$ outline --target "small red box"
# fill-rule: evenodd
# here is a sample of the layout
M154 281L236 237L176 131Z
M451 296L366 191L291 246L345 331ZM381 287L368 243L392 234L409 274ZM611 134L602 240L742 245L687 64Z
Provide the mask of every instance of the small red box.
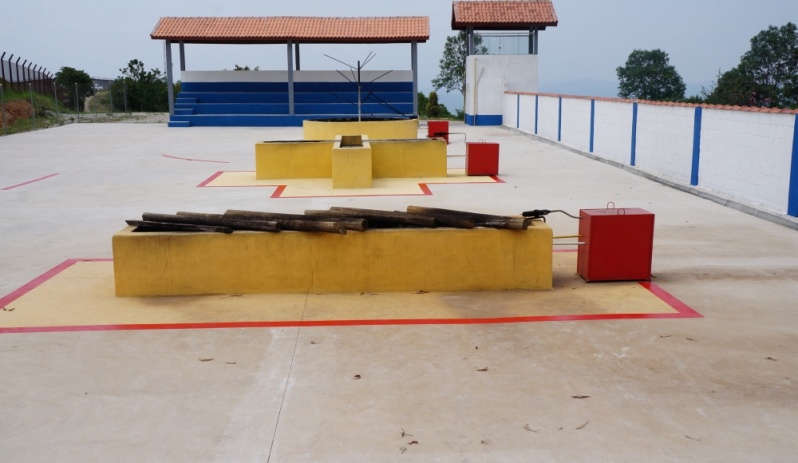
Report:
M499 144L486 142L466 142L466 175L470 176L489 175L498 175L499 165Z
M430 120L428 123L428 131L427 138L444 138L448 145L449 141L449 121L434 121Z
M599 209L580 210L580 219L579 230L580 240L585 244L580 246L578 251L577 272L585 281L623 281L650 280L653 246L654 222L654 214L639 208L609 208Z

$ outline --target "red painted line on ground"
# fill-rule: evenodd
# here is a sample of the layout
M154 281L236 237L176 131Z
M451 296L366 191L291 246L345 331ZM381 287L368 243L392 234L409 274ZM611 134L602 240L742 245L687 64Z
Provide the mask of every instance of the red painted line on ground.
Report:
M219 163L226 163L224 164L230 163L229 161L207 160L199 159L187 158L179 157L171 155L164 154L163 157L165 157L173 159L189 161L194 162L198 162Z
M275 190L271 196L272 199L277 199L281 197L284 191L287 187L286 185L277 185L276 189Z
M215 173L210 177L196 186L199 188L202 187L205 187L224 173L224 171L219 171Z
M264 321L232 322L211 322L156 324L79 325L71 326L0 327L0 334L11 333L74 332L99 331L173 330L235 328L323 327L370 326L448 325L503 324L578 321L636 320L703 318L703 316L654 283L648 282L638 282L642 286L677 311L673 313L635 313L528 316L515 317L427 319L375 319ZM69 259L60 264L8 295L0 299L0 306L4 307L78 262L105 261L112 261L112 259Z
M0 298L0 307L5 307L20 297L33 290L42 284L78 262L95 262L112 261L112 259L68 259L27 283L16 290L3 297Z
M435 182L418 183L421 193L382 194L354 195L348 196L342 195L338 196L326 195L283 196L288 185L280 184L248 185L236 185L210 186L211 183L225 173L225 171L218 171L209 178L197 185L198 188L202 187L221 188L252 188L275 187L275 190L269 198L274 199L320 198L339 197L381 197L404 196L432 196L433 194L428 185L451 185L474 184L482 184L505 183L503 180L496 176L490 176L493 182L443 182L439 183Z
M9 190L27 185L53 177L59 175L59 173L55 173L46 176L25 182L7 187L1 188L0 191L4 191Z
M676 310L682 317L680 318L703 318L702 315L654 283L652 282L640 282L639 284Z

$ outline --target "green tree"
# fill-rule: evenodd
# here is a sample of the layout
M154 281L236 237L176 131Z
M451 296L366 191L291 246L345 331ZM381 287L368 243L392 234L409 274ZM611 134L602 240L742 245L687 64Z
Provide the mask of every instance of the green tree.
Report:
M619 97L624 98L630 98L657 101L678 101L684 98L686 87L682 78L673 66L669 64L669 55L660 49L653 50L634 50L629 56L625 65L616 69L619 81Z
M167 86L164 75L157 68L146 71L143 62L136 59L129 61L127 68L119 69L123 76L116 79L112 85L112 92L115 109L121 109L125 108L125 99L126 97L128 110L163 112L168 111L168 99Z
M759 33L751 39L751 48L741 58L739 65L719 76L707 100L711 103L720 104L791 108L798 107L798 28L792 21L781 27L771 26Z
M418 106L419 116L424 117L422 116L427 116L426 110L428 102L428 98L425 96L423 92L418 92Z
M431 118L435 118L440 117L441 113L441 108L438 102L438 97L436 92L432 91L429 95L428 102L426 108L426 112L427 116Z
M447 92L455 90L459 91L465 97L465 67L467 55L467 36L465 31L461 31L455 36L451 36L447 37L442 58L439 63L440 70L438 76L432 80L433 87L436 91L445 88ZM481 45L483 40L479 34L474 34L474 54L483 54L487 53L487 48Z
M724 73L719 73L717 79L709 91L704 90L705 96L705 102L711 104L746 106L750 106L755 104L755 84L752 78L738 65L738 66Z
M62 67L55 75L57 84L63 89L63 99L62 103L68 107L74 109L76 105L75 99L77 98L77 106L82 109L86 97L93 95L93 79L84 71L69 67ZM77 83L77 91L75 85Z

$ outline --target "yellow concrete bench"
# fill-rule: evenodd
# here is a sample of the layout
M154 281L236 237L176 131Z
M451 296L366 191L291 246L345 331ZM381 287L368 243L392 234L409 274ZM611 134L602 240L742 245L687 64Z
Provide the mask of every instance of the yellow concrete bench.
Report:
M468 230L447 228L425 229L377 229L343 235L285 231L277 233L253 232L236 232L229 234L160 232L148 233L133 232L130 226L112 236L116 296L162 296L247 293L266 293L420 291L456 291L526 289L544 290L552 288L552 229L544 223L535 221L527 231L481 228Z

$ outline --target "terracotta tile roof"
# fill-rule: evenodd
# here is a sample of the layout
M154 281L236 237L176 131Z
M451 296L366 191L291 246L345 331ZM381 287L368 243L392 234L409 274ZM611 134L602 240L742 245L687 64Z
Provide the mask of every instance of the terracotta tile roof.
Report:
M290 40L305 43L381 43L426 42L429 38L429 17L355 17L341 18L319 17L162 17L151 34L151 39L178 41L193 43L284 43Z
M626 103L635 103L658 106L667 106L692 108L699 107L707 109L744 111L749 112L756 112L778 114L794 114L798 115L798 109L770 108L743 106L687 103L683 102L651 101L647 100L636 100L607 97L598 97L578 95L571 95L551 93L528 92L506 91L506 94L515 94L535 96L553 97L555 98L560 97L572 99L594 100L599 101Z
M534 27L544 29L548 26L557 26L558 21L554 6L550 0L455 0L453 4L452 29L461 30L470 27L480 30L513 29L519 30Z

